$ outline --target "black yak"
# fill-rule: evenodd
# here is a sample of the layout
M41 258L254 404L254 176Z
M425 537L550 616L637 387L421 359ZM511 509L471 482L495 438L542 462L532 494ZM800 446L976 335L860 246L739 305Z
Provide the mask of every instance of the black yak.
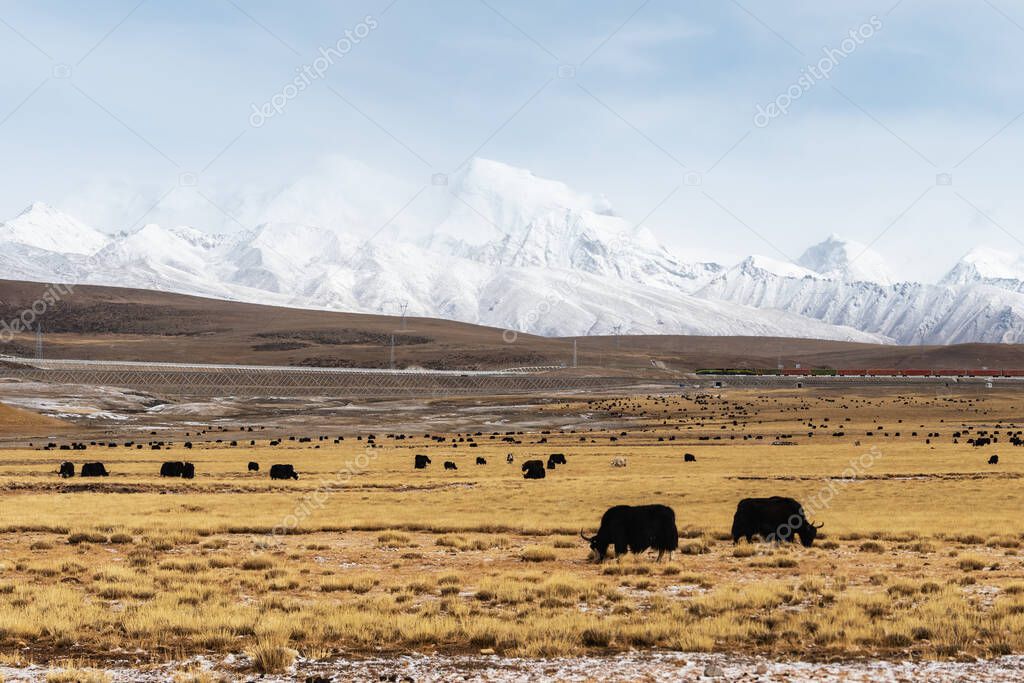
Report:
M107 476L109 474L105 468L103 463L99 462L94 462L90 463L83 463L81 470L81 477Z
M656 504L639 506L618 505L608 509L604 514L597 534L588 539L581 530L580 536L589 543L594 559L599 563L605 559L609 545L614 546L617 558L628 552L639 553L649 549L658 550L658 561L667 550L670 554L678 548L678 532L675 522L675 513L671 507Z
M270 471L270 479L293 479L298 480L299 476L295 471L293 465L289 464L272 464Z
M543 460L530 460L525 462L524 462L521 468L525 479L542 479L546 477Z
M160 470L160 477L181 477L184 467L184 463L179 461L169 461L163 463Z
M767 498L749 498L741 500L737 506L732 527L732 535L734 543L744 536L749 543L755 534L767 541L795 541L794 534L798 536L805 547L810 547L823 524L813 524L808 521L800 504L795 499L779 496Z

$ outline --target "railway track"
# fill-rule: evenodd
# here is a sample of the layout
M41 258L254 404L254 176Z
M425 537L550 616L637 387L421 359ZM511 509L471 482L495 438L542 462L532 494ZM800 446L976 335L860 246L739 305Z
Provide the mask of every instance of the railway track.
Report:
M636 381L625 377L568 375L557 371L561 368L519 368L489 371L469 370L374 369L145 362L39 359L0 356L0 377L55 384L105 386L142 391L156 395L209 397L213 396L264 397L336 396L345 397L429 397L593 390L629 385Z

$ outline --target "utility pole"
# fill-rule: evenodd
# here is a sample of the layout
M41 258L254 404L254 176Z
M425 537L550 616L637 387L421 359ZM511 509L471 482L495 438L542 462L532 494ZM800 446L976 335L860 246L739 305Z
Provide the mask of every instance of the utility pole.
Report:
M577 344L577 340L575 338L573 341L573 368L577 368L578 366Z
M390 344L389 365L391 369L395 369L395 337L393 333L390 337Z
M36 339L36 359L40 361L43 357L43 339L42 334L41 323L37 324Z
M402 331L406 330L406 314L409 303L408 300L406 300L400 303L401 316L400 323L400 328Z

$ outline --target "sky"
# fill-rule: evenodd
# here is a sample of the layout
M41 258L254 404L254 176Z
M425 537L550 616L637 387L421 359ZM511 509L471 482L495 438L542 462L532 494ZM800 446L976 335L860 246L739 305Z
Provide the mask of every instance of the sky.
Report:
M605 198L618 215L645 227L682 256L730 261L752 253L791 259L832 233L872 246L901 277L936 280L966 251L981 244L1024 254L1024 204L1016 171L1024 146L1024 94L1018 72L1024 61L1024 9L1007 0L797 1L725 0L569 1L453 0L428 3L400 0L284 3L265 0L95 0L88 3L42 0L33 3L0 1L0 217L14 216L33 201L46 201L109 233L148 223L191 225L210 232L238 230L268 219L334 225L359 235L431 198L434 174L452 174L474 156L497 160Z

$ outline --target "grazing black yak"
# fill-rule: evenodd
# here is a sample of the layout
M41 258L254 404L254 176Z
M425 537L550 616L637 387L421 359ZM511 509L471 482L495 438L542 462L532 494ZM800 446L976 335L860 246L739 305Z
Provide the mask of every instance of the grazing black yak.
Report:
M566 464L566 460L564 454L558 453L549 455L547 462L547 469L554 470L556 465L562 465Z
M739 538L745 537L749 543L754 535L758 535L767 541L794 541L794 533L805 547L810 547L823 524L814 525L807 520L801 505L795 499L777 496L768 498L748 498L740 501L735 512L732 530L733 542L738 542Z
M523 472L524 479L543 479L546 475L545 473L544 462L540 460L531 460L524 462L521 468Z
M293 465L289 464L272 464L270 471L270 479L291 479L298 480L298 475L295 471Z
M99 462L94 462L90 463L83 463L81 470L81 477L108 476L108 472L105 468L103 463Z
M657 549L659 561L667 550L670 554L678 548L678 533L673 509L667 506L654 504L639 506L618 505L608 509L604 514L597 534L589 538L580 532L581 537L589 543L594 559L599 563L605 559L609 545L614 546L617 558L628 552L639 553L649 549Z
M181 477L184 467L184 463L179 461L169 461L163 463L160 470L160 477Z

